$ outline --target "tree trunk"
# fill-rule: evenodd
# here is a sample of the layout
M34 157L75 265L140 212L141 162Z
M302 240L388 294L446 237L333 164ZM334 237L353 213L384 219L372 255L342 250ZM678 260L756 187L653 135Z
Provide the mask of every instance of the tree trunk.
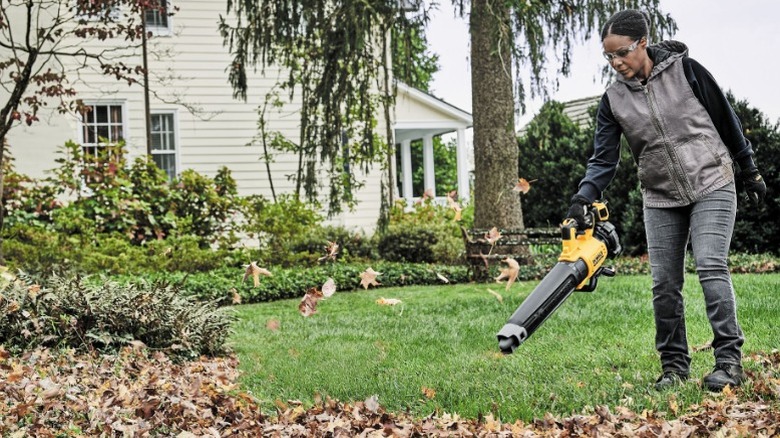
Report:
M478 228L523 229L522 212L518 193L512 190L518 178L518 148L514 128L514 106L511 44L510 9L505 0L473 0L470 15L472 91L475 169L475 183L474 192L475 212L474 227Z

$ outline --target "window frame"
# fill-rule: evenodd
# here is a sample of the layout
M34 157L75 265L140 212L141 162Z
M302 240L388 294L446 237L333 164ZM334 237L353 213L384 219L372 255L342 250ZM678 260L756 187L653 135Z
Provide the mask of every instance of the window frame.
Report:
M126 100L85 100L82 106L97 107L108 107L108 113L111 113L110 106L119 106L121 109L122 120L121 121L122 136L120 140L124 142L127 147L129 143L129 116L127 104ZM87 124L84 113L78 113L78 140L83 152L88 147L104 147L115 143L103 143L98 141L94 143L88 143L84 135ZM111 125L109 120L109 125Z
M171 5L171 0L158 0L162 3L163 1L165 4L165 12L166 24L165 26L157 24L150 25L149 20L145 16L146 30L150 32L156 36L168 36L172 35L173 29L172 20L173 16L170 15ZM159 15L163 14L159 11L144 11L144 15L148 12L152 12Z
M165 109L161 110L150 110L150 119L155 116L170 115L173 126L172 127L173 151L171 152L164 150L156 150L151 147L150 148L152 156L159 155L174 155L174 166L175 166L173 178L169 175L171 179L178 177L181 173L180 150L181 146L180 142L178 112L176 109ZM150 131L153 137L155 133L150 126Z

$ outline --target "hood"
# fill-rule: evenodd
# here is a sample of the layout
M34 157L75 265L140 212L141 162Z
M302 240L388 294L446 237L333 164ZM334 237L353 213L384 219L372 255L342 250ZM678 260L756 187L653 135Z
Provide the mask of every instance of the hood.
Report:
M688 56L688 49L687 45L681 42L673 40L667 40L648 46L647 51L654 65L651 73L650 78L658 74L679 58L683 58ZM617 80L626 84L632 89L638 90L642 88L641 82L635 78L631 80L626 80L622 75L618 74Z
M681 42L673 40L667 40L648 46L648 54L656 65L663 63L666 59L675 54L682 54L684 57L688 55L688 49L687 45Z

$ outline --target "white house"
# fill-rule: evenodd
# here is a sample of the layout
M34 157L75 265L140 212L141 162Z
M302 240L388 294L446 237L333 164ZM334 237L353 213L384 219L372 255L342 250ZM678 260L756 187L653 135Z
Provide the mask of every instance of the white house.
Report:
M227 166L236 180L240 195L259 194L271 197L269 177L262 159L262 147L252 141L258 134L258 110L284 73L272 68L256 72L249 80L247 102L235 99L225 71L231 60L217 29L218 14L224 13L224 2L209 0L171 1L168 6L177 8L174 16L156 13L147 14L147 26L156 35L149 40L148 61L152 94L150 103L153 158L171 176L189 168L212 177L221 166ZM29 127L21 123L10 131L8 141L18 171L33 177L42 177L45 171L55 167L56 150L68 140L74 140L86 148L100 147L96 138L125 139L130 156L146 153L145 109L143 87L130 85L95 71L81 73L75 86L81 99L94 110L86 117L76 114L61 114L49 107L39 113L40 122ZM425 187L434 187L432 137L447 133L457 133L458 183L459 196L468 200L469 147L465 134L472 124L472 115L430 95L400 83L393 118L395 141L401 149L401 163L393 163L400 189L396 195L411 200L411 156L409 148L411 140L422 139L424 144ZM360 176L366 183L357 196L359 203L354 210L333 219L333 223L368 231L374 228L379 214L381 173L377 163L376 170ZM299 101L293 100L280 109L267 109L268 130L279 132L296 143L299 137ZM293 192L295 183L286 177L297 169L297 156L274 151L271 172L276 193ZM141 66L141 51L134 48L125 64ZM380 122L377 131L382 136L385 131L381 115L376 115Z

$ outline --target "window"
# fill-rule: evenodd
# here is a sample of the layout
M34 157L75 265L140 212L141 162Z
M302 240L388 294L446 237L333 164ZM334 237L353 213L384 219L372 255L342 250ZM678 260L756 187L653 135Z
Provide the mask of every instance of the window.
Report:
M114 103L110 104L86 104L84 112L82 114L82 147L85 154L93 155L97 154L98 148L117 143L124 140L125 126L123 105L119 103Z
M177 174L176 156L177 148L176 142L175 119L173 113L157 113L151 115L151 128L152 156L154 161L158 167L166 172L171 180L175 178Z
M171 29L170 22L170 17L168 11L169 9L167 0L159 0L155 1L153 0L145 11L145 20L147 29L158 34L163 33L169 33Z

